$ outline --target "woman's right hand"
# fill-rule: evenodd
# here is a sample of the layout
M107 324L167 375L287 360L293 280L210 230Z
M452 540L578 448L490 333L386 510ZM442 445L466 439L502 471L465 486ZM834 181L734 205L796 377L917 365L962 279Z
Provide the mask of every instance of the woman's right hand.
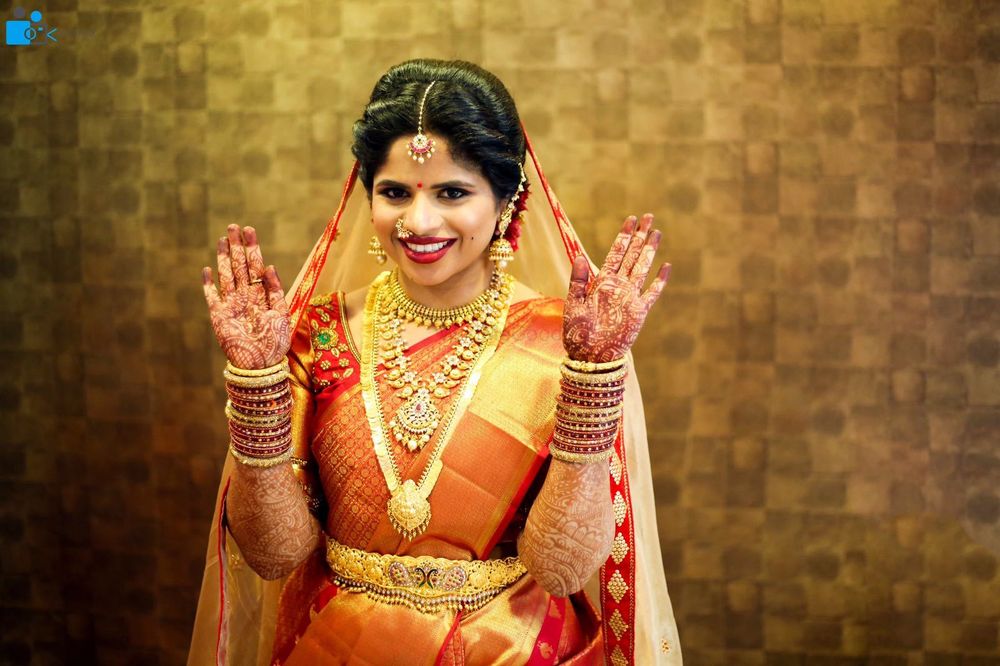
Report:
M211 268L204 267L202 273L203 288L214 332L229 361L236 367L244 369L262 369L278 364L288 352L291 340L290 314L280 282L273 264L265 268L255 230L248 226L242 229L233 223L227 229L227 235L219 239L217 249L217 262L220 285L216 288Z

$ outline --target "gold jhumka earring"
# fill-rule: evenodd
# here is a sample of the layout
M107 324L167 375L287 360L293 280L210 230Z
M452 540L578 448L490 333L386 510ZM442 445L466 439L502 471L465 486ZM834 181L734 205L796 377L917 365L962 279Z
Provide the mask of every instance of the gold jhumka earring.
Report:
M369 241L368 254L373 256L378 264L383 264L387 261L387 256L377 236L373 235Z
M514 212L521 193L523 192L526 179L522 164L520 170L520 180L516 192L511 198L500 217L497 230L497 237L490 243L488 259L496 264L501 269L505 269L514 258L513 248L509 241L505 238L505 234L512 221Z
M437 81L432 81L425 90L421 101L418 116L418 133L409 141L407 146L409 155L421 165L433 155L435 148L435 142L423 132L423 127L422 123L425 103L430 90Z

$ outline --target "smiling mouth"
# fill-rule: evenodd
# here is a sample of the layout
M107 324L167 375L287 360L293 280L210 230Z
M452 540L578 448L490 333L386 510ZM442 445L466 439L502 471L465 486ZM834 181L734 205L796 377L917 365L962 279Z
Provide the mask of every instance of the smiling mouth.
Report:
M419 241L415 241L411 239L405 240L400 239L400 243L413 253L422 254L430 254L441 250L455 242L455 238L436 242Z

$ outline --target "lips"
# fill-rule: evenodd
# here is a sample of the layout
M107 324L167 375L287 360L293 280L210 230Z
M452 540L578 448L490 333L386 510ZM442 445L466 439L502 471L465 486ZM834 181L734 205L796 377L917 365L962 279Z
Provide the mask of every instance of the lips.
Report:
M417 263L433 263L442 258L457 240L453 238L423 237L412 237L405 240L400 239L400 244L404 252L409 259Z

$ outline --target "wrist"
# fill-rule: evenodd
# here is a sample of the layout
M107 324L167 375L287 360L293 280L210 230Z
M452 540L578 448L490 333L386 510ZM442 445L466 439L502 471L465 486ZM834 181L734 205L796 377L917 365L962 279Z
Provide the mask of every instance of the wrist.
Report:
M627 370L623 360L600 363L575 361L571 359L564 359L561 368L560 393L557 400L555 426L550 452L555 459L570 463L606 462L613 447L620 421L624 394L624 381Z
M229 396L225 411L229 420L230 442L230 451L235 460L243 464L256 467L271 467L287 462L290 457L292 436L291 431L291 414L292 402L287 359L271 367L253 370L241 369L229 364L224 372L227 392Z

